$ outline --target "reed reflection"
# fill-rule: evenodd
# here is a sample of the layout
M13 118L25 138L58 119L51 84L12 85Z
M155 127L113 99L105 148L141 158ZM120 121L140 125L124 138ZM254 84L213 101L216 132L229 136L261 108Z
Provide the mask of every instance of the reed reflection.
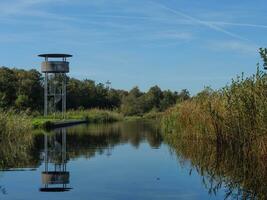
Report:
M256 199L267 199L267 170L266 159L257 155L256 153L251 150L234 146L220 145L208 141L198 140L169 138L169 142L179 161L181 166L189 164L190 168L189 175L194 171L198 173L202 178L203 185L207 190L209 194L216 196L219 191L224 191L224 198L227 199L249 200Z

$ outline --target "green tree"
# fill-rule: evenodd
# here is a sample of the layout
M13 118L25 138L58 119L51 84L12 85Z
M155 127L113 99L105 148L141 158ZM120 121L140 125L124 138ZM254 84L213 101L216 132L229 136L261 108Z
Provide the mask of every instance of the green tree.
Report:
M169 90L163 92L163 97L160 103L160 110L163 111L165 110L176 103L177 99L177 94L172 92Z
M42 108L43 102L43 91L42 80L43 82L42 75L36 70L28 70L30 71L23 70L13 69L14 74L15 72L17 82L16 95L15 106L19 109L26 109L28 108L32 110L39 110Z
M266 69L267 67L267 49L265 48L261 48L260 47L259 52L262 58L264 63L263 64Z
M142 104L140 101L141 98L140 98L143 94L139 89L138 87L134 87L134 88L130 90L128 95L124 97L123 97L122 101L121 110L124 115L141 115L143 113Z
M152 109L159 110L160 106L160 103L163 96L163 94L161 90L158 86L154 86L150 88L148 92L147 92L145 96L146 96L146 109L145 111L147 112L151 110Z
M179 102L187 100L190 98L190 94L188 90L187 89L183 89L178 95L178 100Z
M16 97L17 81L16 75L13 70L10 69L5 67L1 67L3 68L0 68L0 107L4 108L5 109L14 106L15 101Z

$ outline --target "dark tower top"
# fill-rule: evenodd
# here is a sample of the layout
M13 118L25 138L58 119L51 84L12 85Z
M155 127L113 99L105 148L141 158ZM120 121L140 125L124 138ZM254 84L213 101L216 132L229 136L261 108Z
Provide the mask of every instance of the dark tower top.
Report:
M45 60L41 65L41 71L44 73L68 73L69 71L69 62L65 59L73 56L69 54L40 54L39 57L44 57L45 59ZM60 61L49 61L48 58L62 58L62 60Z
M68 54L42 54L38 55L39 57L52 58L65 58L72 57L72 55Z

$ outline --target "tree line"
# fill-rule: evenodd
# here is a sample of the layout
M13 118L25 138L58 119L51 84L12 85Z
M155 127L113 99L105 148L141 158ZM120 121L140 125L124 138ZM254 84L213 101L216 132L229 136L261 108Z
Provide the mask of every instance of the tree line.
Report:
M158 112L163 111L175 104L190 98L189 92L185 89L179 92L173 92L169 90L162 90L157 86L153 86L146 92L142 92L138 87L134 87L129 91L114 89L108 87L102 83L96 83L95 81L87 79L83 80L67 77L67 109L82 109L99 108L103 109L116 110L126 115L141 115L153 111ZM43 91L44 79L41 73L34 69L30 70L17 69L15 68L0 67L0 108L5 110L10 109L34 111L42 112L43 106Z

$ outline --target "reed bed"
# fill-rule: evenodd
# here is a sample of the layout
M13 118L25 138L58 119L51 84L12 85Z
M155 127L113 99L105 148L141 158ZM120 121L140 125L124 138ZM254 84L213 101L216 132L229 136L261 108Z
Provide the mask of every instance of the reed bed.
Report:
M0 111L0 139L14 137L24 136L25 134L29 134L30 131L32 127L31 122L31 118L26 114L22 112L17 112L13 110L8 110L10 111Z
M25 113L19 112L19 113L13 110L7 111L0 111L0 158L1 156L0 165L0 169L3 169L11 167L19 167L24 164L28 164L29 160L25 158L27 158L27 154L30 150L32 143L32 136L31 131L32 127L31 120Z
M254 147L262 153L267 154L267 75L258 69L255 75L253 75L247 78L244 78L243 74L232 81L231 84L217 91L207 88L191 99L178 104L174 107L165 112L162 118L162 122L163 132L167 135L173 134L177 137L204 139L215 141L218 143L237 144L251 149L255 149Z

